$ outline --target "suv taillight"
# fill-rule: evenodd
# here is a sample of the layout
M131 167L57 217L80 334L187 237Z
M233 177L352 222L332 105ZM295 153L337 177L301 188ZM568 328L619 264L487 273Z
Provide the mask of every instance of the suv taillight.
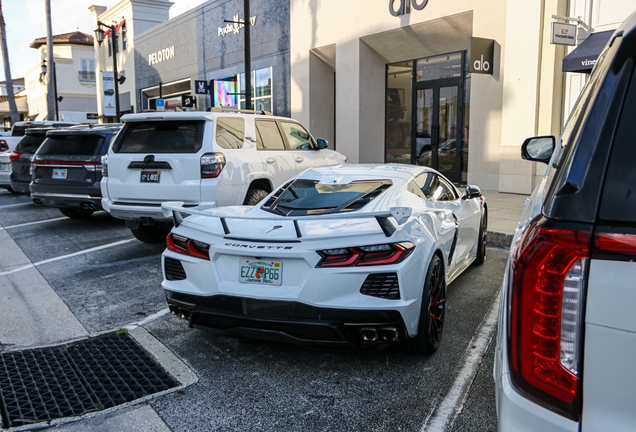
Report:
M205 153L201 158L201 178L214 178L218 177L221 173L226 163L226 161L223 153Z
M6 140L0 140L0 152L3 152L9 149L8 144L7 145Z
M10 161L14 161L18 160L21 155L21 154L14 150L13 150L10 155Z
M107 155L103 155L101 158L101 163L102 177L107 177L108 175L108 157Z
M511 267L509 349L509 360L513 385L523 392L532 396L540 403L577 421L580 411L579 370L583 324L582 316L587 265L591 232L550 228L533 223L528 229L511 254Z

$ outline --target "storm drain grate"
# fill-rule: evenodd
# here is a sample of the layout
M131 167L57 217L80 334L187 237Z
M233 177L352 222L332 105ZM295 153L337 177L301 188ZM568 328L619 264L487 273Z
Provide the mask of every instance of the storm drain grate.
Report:
M0 355L0 410L3 428L13 427L91 412L108 408L177 386L177 382L131 337L126 332L116 332L66 345L53 347L4 353Z

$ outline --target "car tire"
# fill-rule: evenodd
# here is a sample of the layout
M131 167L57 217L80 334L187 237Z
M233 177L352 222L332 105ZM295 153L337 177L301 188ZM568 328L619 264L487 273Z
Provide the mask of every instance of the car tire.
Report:
M438 255L434 255L430 263L426 274L424 283L417 336L407 342L407 348L412 352L422 354L431 354L436 351L441 341L444 323L446 304L446 285L444 267L442 262Z
M250 190L249 190L246 196L244 203L244 205L248 205L253 206L257 204L270 194L267 191L259 189L252 189Z
M166 223L158 223L154 225L141 225L136 229L130 229L135 238L145 243L160 243L165 242L166 237L169 233L173 225Z
M475 265L482 265L486 261L487 247L487 210L484 210L484 213L481 219L479 233L477 241L477 253L476 258L474 262Z
M90 217L94 212L93 210L81 210L69 208L59 208L60 211L63 215L68 217L72 219L82 219Z

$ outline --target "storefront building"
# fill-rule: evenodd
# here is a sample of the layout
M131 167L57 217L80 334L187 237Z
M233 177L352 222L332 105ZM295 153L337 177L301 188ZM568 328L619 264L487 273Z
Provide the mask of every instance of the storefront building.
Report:
M540 168L519 158L519 148L525 137L542 134L558 134L561 127L563 73L557 71L566 49L550 44L546 33L550 26L549 14L566 13L566 0L520 2L509 0L472 1L412 0L311 0L291 3L291 88L292 116L308 124L315 135L329 139L352 162L370 163L395 162L425 165L438 169L455 182L476 184L485 189L529 194L537 179Z
M211 0L194 9L136 36L135 47L135 73L137 93L137 110L154 109L174 110L187 109L205 110L211 107L226 107L245 108L244 45L245 41L243 25L225 21L243 22L243 1ZM251 0L251 73L253 108L289 116L289 0ZM161 100L163 107L157 105L157 100Z

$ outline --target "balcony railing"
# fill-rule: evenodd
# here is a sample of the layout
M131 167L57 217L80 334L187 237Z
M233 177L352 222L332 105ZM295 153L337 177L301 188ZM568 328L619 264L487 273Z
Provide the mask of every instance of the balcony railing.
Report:
M95 72L79 71L79 81L83 83L95 83L96 79L95 76Z

